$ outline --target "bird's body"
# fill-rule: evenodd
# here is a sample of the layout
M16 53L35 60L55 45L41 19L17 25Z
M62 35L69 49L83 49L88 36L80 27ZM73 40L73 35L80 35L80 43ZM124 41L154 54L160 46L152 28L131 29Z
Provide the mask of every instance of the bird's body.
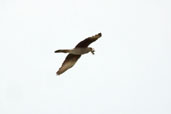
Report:
M60 49L55 51L55 53L61 53L59 52L72 54L76 55L80 55L85 54L91 52L93 52L93 49L88 47L89 48L81 48L67 49Z
M93 55L94 53L94 49L90 47L88 47L88 45L95 41L99 38L101 37L101 33L98 34L94 36L90 37L89 37L77 44L75 48L73 49L60 49L55 51L55 53L69 53L67 57L65 59L62 65L57 72L57 75L60 75L61 74L73 66L74 66L74 65L81 56L81 55L91 52Z

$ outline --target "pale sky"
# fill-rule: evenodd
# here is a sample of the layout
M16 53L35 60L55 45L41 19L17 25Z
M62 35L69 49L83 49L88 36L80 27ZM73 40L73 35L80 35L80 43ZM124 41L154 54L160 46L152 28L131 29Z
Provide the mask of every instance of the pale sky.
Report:
M171 114L171 36L171 0L0 0L0 91L0 114ZM72 48L80 41L99 32L102 32L102 37L91 45L95 50L95 56L90 53L81 57L78 61L75 66L60 76L56 76L56 72L61 65L67 54L54 54L55 49Z

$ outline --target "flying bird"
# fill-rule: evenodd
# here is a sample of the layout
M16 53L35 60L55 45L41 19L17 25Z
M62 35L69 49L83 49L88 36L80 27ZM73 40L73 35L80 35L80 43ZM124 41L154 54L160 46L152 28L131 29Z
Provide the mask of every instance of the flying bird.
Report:
M74 65L81 56L82 55L90 52L94 55L95 50L93 49L94 48L88 47L91 43L95 41L103 35L100 33L97 34L91 37L89 37L78 43L75 47L76 48L70 49L60 49L55 51L55 53L69 53L62 64L62 65L56 73L58 75L62 74L63 73L70 68L74 66Z

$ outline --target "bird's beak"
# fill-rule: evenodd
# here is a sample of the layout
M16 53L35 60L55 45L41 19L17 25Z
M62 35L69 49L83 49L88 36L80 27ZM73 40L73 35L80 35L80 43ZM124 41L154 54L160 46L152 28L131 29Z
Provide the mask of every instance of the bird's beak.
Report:
M91 52L94 56L95 52L94 54L95 50L93 49L92 48Z

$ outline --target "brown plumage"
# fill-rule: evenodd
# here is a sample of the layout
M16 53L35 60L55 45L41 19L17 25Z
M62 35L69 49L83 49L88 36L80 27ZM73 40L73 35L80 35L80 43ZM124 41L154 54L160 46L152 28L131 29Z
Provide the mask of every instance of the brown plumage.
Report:
M95 36L89 37L85 39L76 45L74 49L64 49L56 50L55 53L61 53L59 52L65 53L69 53L62 64L62 65L56 73L58 74L56 75L60 75L61 74L73 66L74 66L74 65L81 56L83 54L90 52L93 54L94 54L94 49L89 47L88 47L91 43L95 41L103 35L100 33L96 34Z

